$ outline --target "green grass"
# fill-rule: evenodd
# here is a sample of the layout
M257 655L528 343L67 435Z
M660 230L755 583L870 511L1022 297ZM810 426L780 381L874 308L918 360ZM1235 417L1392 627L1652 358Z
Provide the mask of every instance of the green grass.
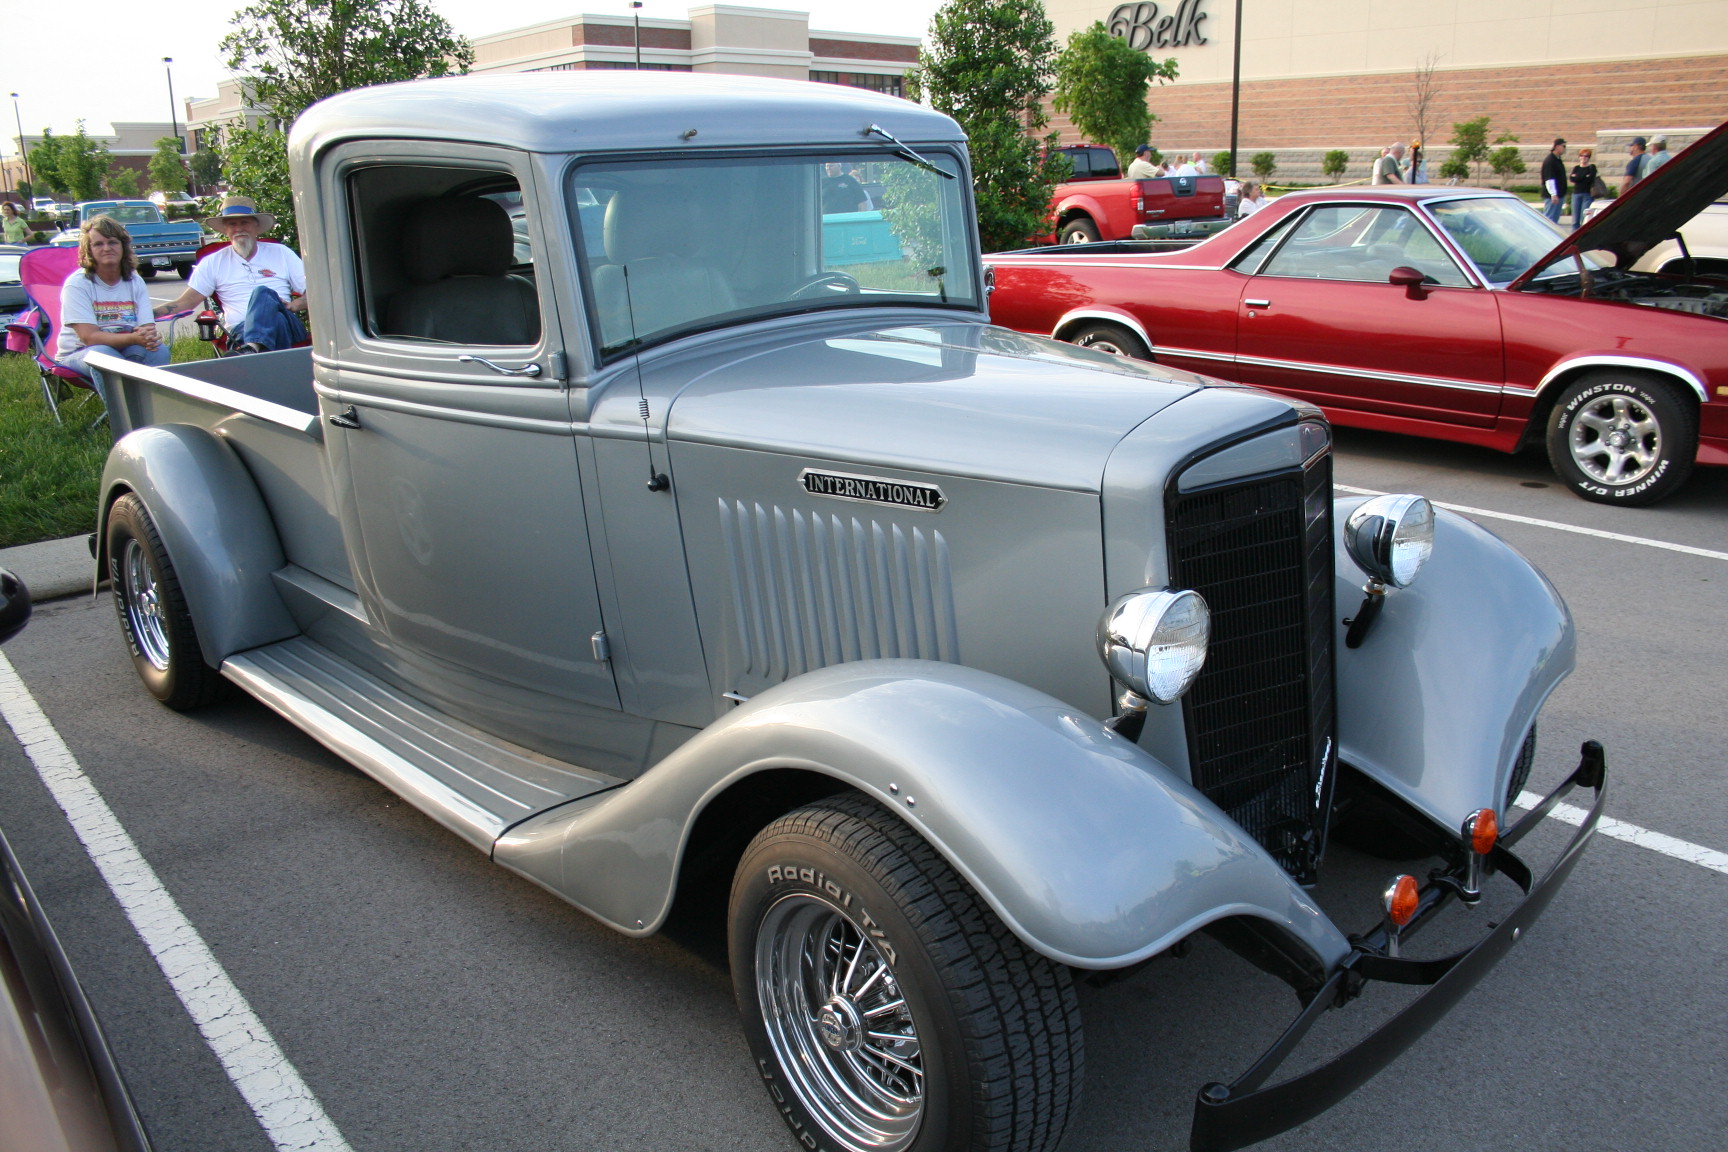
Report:
M55 424L42 395L34 362L28 355L0 354L0 548L93 531L98 485L111 440L106 422L91 429L90 425L101 411L99 399L82 389L63 389L60 396L63 423ZM210 347L194 338L181 338L173 343L174 362L209 358Z

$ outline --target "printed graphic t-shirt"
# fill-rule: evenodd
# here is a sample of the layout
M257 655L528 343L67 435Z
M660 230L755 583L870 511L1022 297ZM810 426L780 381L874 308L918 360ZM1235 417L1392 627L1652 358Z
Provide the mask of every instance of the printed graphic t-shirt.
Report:
M152 305L145 282L135 273L130 279L111 285L78 269L64 281L61 294L61 311L62 323L56 354L63 357L85 346L74 329L73 324L92 324L107 332L130 332L143 323L153 323Z
M286 303L292 293L304 293L307 288L302 260L293 250L277 242L259 240L250 260L243 259L231 246L210 253L197 263L188 285L202 294L218 296L222 304L225 324L232 329L243 322L252 293L258 287L268 287Z

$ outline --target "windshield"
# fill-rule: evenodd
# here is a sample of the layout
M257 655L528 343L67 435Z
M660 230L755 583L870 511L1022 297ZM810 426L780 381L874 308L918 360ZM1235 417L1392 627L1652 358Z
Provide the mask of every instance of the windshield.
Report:
M20 268L21 256L17 254L5 253L0 253L0 283L11 284L16 284L21 281Z
M982 308L963 180L938 174L884 149L813 156L718 157L579 165L571 174L568 195L603 356L683 332L811 309L889 304ZM961 169L953 154L932 150L925 159L956 177Z
M1523 202L1508 198L1496 197L1427 203L1426 209L1475 265L1485 280L1493 284L1507 284L1552 250L1568 233ZM1601 265L1586 257L1585 265L1593 270ZM1569 256L1564 263L1567 271L1575 267ZM1555 274L1563 270L1556 265Z
M151 203L118 203L109 202L84 204L81 209L83 219L88 220L100 215L106 215L123 225L152 224L163 222L158 209Z

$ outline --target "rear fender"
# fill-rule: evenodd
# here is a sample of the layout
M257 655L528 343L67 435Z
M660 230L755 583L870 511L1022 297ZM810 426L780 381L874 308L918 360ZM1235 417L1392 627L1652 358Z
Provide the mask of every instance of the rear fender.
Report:
M713 800L753 773L791 768L826 775L888 807L943 854L1022 941L1053 960L1085 968L1115 968L1152 956L1203 926L1231 917L1258 917L1295 941L1317 970L1327 970L1350 951L1346 939L1264 851L1196 790L1136 746L1064 703L1012 681L973 669L928 661L888 660L833 665L778 685L728 714L630 785L532 817L499 838L493 857L627 933L655 931L668 911L682 853L698 814Z
M1062 316L1051 333L1055 339L1067 340L1071 332L1088 323L1100 321L1118 324L1127 328L1138 336L1147 349L1153 350L1153 342L1139 319L1125 309L1109 305L1092 305L1072 310Z
M1503 814L1513 765L1544 701L1575 664L1576 644L1572 618L1557 591L1529 561L1489 531L1460 516L1437 508L1433 553L1412 586L1388 592L1382 613L1360 648L1346 648L1342 622L1337 623L1339 757L1368 775L1453 835L1469 814L1486 807ZM1340 531L1335 552L1338 617L1353 615L1362 599L1365 575L1349 557ZM1340 497L1334 512L1340 525L1362 500Z
M107 575L106 526L109 509L120 496L131 491L142 500L156 526L183 591L205 662L217 668L228 655L297 635L299 631L274 586L271 574L286 564L273 522L252 478L232 448L202 427L169 423L141 428L124 435L110 452L103 476L95 579Z

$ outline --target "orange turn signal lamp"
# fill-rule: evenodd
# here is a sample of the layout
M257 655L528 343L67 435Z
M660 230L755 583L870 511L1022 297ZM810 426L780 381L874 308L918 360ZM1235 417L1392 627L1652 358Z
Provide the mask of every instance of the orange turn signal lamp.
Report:
M1496 815L1492 809L1484 808L1467 818L1463 825L1463 836L1475 855L1484 856L1491 852L1497 842L1499 834Z
M1387 915L1392 924L1399 928L1407 926L1415 916L1419 905L1419 890L1417 880L1407 873L1396 877L1384 892L1383 899Z

